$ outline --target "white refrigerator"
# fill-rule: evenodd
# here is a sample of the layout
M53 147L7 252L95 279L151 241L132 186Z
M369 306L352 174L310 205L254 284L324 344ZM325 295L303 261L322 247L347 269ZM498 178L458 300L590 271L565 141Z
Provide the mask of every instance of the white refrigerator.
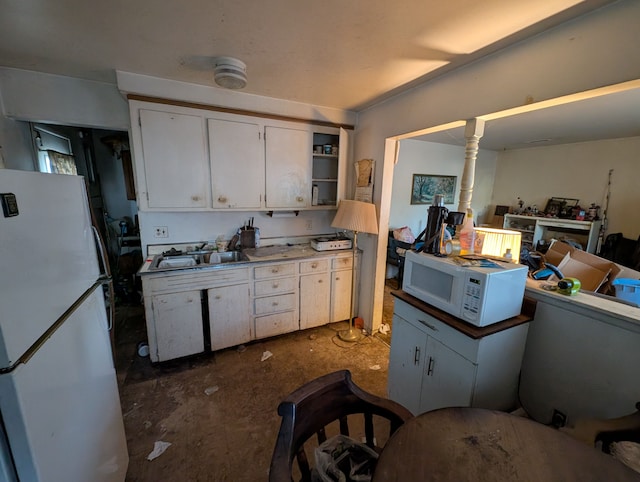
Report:
M128 465L128 454L110 341L104 287L111 279L101 272L97 232L92 226L83 177L0 169L0 368L0 480L85 482L90 481L124 481Z

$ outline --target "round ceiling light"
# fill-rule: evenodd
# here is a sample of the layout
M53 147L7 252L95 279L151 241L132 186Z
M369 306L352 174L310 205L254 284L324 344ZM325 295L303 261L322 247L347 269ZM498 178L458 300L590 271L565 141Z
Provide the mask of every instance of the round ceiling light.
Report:
M230 57L218 57L214 59L214 81L220 86L229 89L243 89L247 84L246 67L245 63L237 59Z

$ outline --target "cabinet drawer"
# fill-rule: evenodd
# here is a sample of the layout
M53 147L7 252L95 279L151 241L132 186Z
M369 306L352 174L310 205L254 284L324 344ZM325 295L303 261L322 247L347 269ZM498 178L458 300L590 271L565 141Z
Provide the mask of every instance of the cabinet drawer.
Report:
M328 259L321 259L319 260L305 261L300 263L300 273L303 274L317 272L326 271L328 268Z
M292 293L255 299L255 315L261 315L273 313L281 311L293 310L296 305L296 294Z
M338 258L334 258L332 261L332 269L343 269L350 268L352 267L353 261L352 257L340 257Z
M255 333L257 339L273 336L298 330L298 325L294 311L287 312L265 316L255 318Z
M276 278L274 279L264 280L255 282L254 289L254 296L258 297L263 296L295 291L295 278Z
M430 336L444 344L473 363L477 363L480 341L469 337L430 315L400 300L395 300L394 305L394 314L398 315L426 333Z
M275 264L264 266L254 268L254 275L255 279L262 279L290 275L288 276L295 275L295 263L288 263L286 264Z
M143 288L146 294L154 294L166 292L176 292L190 290L206 289L211 287L234 284L244 281L248 279L248 268L236 268L234 269L221 269L211 270L207 269L199 270L186 270L183 272L175 272L169 275L164 275L157 277L147 276L143 277Z

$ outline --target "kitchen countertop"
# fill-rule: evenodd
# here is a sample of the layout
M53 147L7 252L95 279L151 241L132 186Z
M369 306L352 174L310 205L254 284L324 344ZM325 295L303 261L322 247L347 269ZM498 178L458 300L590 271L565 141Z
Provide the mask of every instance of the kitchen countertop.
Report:
M603 318L611 321L616 320L620 322L633 324L635 330L640 329L640 308L619 302L611 298L608 299L585 292L580 292L571 296L561 294L556 291L545 290L542 286L554 284L546 281L539 281L528 279L526 286L526 294L533 297L538 300L576 311L581 311L590 316L603 316Z
M351 249L327 251L317 251L313 249L309 243L304 244L286 245L276 245L242 250L249 260L230 263L212 264L201 264L193 267L165 270L159 269L149 270L155 256L149 255L138 272L138 275L158 274L177 273L175 272L183 273L187 271L194 271L235 268L261 262L266 262L328 256L334 256L341 254L350 256L352 252Z

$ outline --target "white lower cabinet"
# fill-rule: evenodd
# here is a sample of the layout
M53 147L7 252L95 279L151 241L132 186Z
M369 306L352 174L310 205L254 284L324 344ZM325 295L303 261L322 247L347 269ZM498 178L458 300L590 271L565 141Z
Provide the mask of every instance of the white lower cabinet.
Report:
M187 291L153 296L151 299L155 330L155 349L152 356L152 361L163 361L204 352L204 339L202 317L201 291Z
M253 308L253 320L256 337L261 338L291 332L299 329L298 317L297 262L288 262L286 263L270 263L254 267Z
M306 261L300 263L300 329L305 329L323 325L328 323L330 319L331 295L329 265L330 259L321 259L319 260Z
M393 329L389 361L388 396L403 405L416 415L439 408L455 406L469 406L499 410L510 410L516 407L519 375L528 327L528 322L478 338L473 338L432 316L397 298L394 303Z
M348 319L350 306L352 257L340 252L300 259L274 262L262 262L224 269L180 270L169 272L145 273L142 277L147 330L151 362L159 362L201 353L210 346L213 351L231 347L251 341Z
M211 347L213 351L242 344L252 340L253 336L250 320L248 298L249 300L249 286L247 282L237 285L216 287L207 290Z
M344 320L349 320L351 315L350 311L351 307L352 275L352 257L342 257L332 259L331 286L331 313L330 320L332 323Z

